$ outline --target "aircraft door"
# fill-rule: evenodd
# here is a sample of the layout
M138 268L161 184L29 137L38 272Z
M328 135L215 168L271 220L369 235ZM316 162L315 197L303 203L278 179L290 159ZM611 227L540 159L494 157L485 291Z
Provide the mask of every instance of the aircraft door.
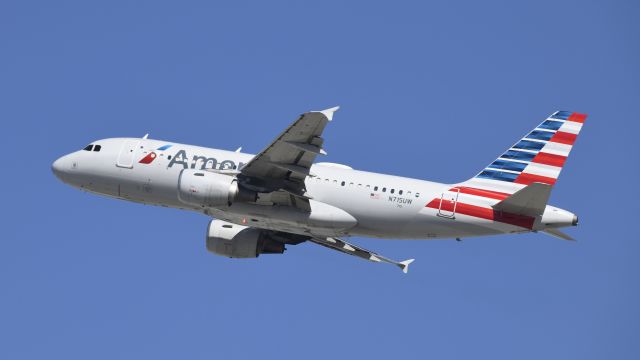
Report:
M124 141L119 153L116 164L117 167L128 168L130 169L133 168L134 158L140 143L140 140L133 139L129 140Z
M460 189L458 188L453 188L443 193L442 194L439 205L438 216L449 218L455 218L455 214L456 210L459 193Z

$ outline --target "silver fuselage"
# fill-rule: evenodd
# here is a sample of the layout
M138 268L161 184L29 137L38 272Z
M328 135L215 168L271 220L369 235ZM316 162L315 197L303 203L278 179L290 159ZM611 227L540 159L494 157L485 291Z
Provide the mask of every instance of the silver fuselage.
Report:
M206 208L190 205L180 201L177 190L180 173L184 169L203 168L230 169L239 168L252 159L254 155L149 139L114 138L95 141L102 146L100 152L80 150L64 156L54 162L52 171L65 183L89 192L140 203L197 211L224 220L253 227L294 233L333 236L361 236L394 239L415 239L458 238L540 230L546 227L560 227L570 225L575 217L571 212L549 206L532 230L470 216L440 216L437 209L427 208L426 204L441 197L453 185L356 170L336 164L316 164L311 169L312 176L306 178L305 183L308 195L316 205L320 204L339 209L351 215L358 222L352 227L347 229L338 227L310 228L305 222L305 217L291 212L299 210L264 204L234 203L229 206L214 208ZM140 159L153 152L158 156L148 163L140 163ZM166 144L172 144L168 150L156 150Z

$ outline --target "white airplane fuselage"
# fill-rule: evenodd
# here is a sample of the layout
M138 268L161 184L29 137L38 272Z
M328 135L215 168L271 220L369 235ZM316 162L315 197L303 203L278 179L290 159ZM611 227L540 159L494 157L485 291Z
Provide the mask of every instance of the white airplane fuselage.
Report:
M529 228L486 218L457 213L455 209L458 193L451 200L454 207L446 209L439 203L450 201L447 196L454 185L355 170L343 165L320 163L313 165L305 183L311 209L308 213L293 208L264 203L233 202L229 205L217 207L194 206L184 202L178 196L179 177L184 169L212 168L234 170L249 162L254 155L149 139L113 138L96 141L92 144L100 145L100 151L80 150L64 156L54 162L52 168L57 177L69 185L90 192L135 202L196 211L233 223L257 228L307 235L336 236L360 236L391 239L417 239L462 238L498 234L526 232L575 225L578 220L573 213L548 205L543 214ZM487 199L487 208L496 200ZM429 208L428 204L439 204ZM168 146L166 150L158 149Z

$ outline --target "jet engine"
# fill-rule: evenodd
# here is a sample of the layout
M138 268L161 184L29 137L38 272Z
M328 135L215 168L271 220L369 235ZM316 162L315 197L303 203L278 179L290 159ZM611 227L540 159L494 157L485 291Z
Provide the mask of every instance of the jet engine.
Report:
M180 174L178 184L178 199L184 203L204 207L210 207L229 206L234 202L238 201L243 202L251 202L255 201L257 197L257 193L243 188L238 184L236 177L205 170L183 169Z
M285 243L274 240L267 231L234 224L221 220L212 220L209 224L206 239L206 244L207 250L218 255L234 258L255 258L262 254L282 254L285 250Z

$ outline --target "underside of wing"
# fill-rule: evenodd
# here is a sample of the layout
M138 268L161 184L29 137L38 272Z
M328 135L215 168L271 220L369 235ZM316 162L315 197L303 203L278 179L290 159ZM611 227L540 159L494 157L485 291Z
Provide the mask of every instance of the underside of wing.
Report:
M310 198L305 196L294 194L290 192L282 190L279 190L268 193L259 193L256 203L262 205L272 205L289 206L297 208L307 212L311 211L311 207L309 202Z
M373 262L385 262L399 267L404 273L408 273L408 267L415 259L410 259L402 261L396 261L371 251L347 242L338 238L332 237L313 237L308 240L319 245L335 250Z
M321 136L327 123L331 120L338 106L327 110L304 113L284 131L267 147L257 155L241 169L238 178L242 185L249 189L259 192L265 193L277 191L282 191L296 197L293 202L300 203L305 203L305 192L304 181L307 176L312 176L310 169L317 155L322 155L326 154L322 147L324 141Z

